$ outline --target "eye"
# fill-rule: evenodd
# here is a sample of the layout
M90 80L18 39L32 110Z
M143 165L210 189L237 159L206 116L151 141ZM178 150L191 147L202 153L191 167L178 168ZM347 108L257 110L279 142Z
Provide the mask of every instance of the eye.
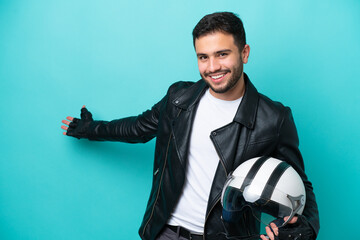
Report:
M223 53L219 53L219 57L225 57L229 54L224 52Z
M198 59L201 61L203 61L207 59L207 56L203 55L199 56L198 55Z

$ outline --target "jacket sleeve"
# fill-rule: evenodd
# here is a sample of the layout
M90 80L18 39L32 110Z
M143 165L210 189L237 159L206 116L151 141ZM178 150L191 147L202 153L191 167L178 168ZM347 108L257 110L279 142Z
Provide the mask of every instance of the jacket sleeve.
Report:
M297 131L295 125L290 108L285 108L285 110L282 117L278 134L278 143L275 151L274 156L280 159L286 159L294 168L299 174L303 180L306 191L306 203L303 214L306 218L314 230L315 234L317 235L320 227L319 220L319 216L318 209L312 185L308 179L305 173L304 163L300 152L298 148L299 142Z
M137 116L128 117L120 119L109 121L93 121L88 129L87 134L89 140L104 141L118 141L130 143L144 143L150 140L156 136L160 114L160 109L162 105L166 102L167 97L165 96L161 101L156 104L150 109Z

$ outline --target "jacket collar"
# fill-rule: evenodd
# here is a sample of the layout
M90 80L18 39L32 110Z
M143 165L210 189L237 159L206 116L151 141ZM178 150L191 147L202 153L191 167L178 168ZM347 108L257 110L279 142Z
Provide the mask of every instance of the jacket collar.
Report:
M245 92L236 114L234 118L234 121L242 124L246 127L252 129L254 126L258 104L259 94L254 86L251 82L247 75L244 73L245 88ZM197 82L191 86L184 92L178 96L176 96L172 102L176 106L185 110L191 109L194 105L198 103L201 97L205 92L208 87L204 80L201 79Z
M250 80L246 74L244 72L245 88L245 92L242 100L235 116L234 121L238 122L242 124L248 128L253 129L255 122L259 99L259 94L255 87Z

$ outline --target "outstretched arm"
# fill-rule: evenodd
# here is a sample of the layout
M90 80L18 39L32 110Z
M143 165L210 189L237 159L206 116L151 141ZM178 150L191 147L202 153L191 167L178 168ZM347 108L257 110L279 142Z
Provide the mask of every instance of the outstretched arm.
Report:
M78 138L86 138L90 140L103 141L116 141L132 143L143 143L152 139L156 136L159 118L159 110L162 105L163 107L166 100L166 95L161 101L156 104L150 109L137 116L128 117L109 121L94 121L90 112L84 106L81 110L81 117L80 119L68 116L66 119L61 122L65 124L61 128L66 131L63 135L72 136Z

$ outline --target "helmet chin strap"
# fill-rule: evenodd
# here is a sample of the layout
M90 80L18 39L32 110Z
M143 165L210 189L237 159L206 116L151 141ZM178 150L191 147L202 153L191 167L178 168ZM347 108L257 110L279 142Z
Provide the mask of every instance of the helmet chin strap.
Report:
M292 209L293 209L288 219L281 225L284 226L295 216L295 214L304 206L305 202L305 196L303 195L295 196L287 195L287 197L290 201L292 205Z

